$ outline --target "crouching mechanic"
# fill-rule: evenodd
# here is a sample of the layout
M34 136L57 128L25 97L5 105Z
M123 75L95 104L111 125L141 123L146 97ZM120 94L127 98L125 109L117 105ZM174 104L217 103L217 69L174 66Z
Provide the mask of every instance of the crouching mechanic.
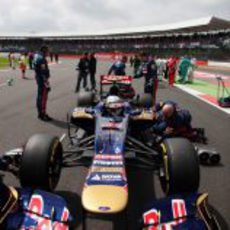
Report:
M37 99L36 103L38 114L38 118L44 121L51 121L52 119L46 112L46 108L48 96L48 92L50 91L50 86L49 82L50 74L46 57L48 53L48 47L46 46L42 46L39 53L36 54L34 60L34 64L35 76L37 84Z
M161 109L160 110L158 109L156 121L154 125L153 126L153 132L161 136L177 136L186 137L190 139L193 135L193 130L191 126L192 117L189 111L187 110L177 109L177 106L175 102L170 101L165 103L164 103Z
M154 125L153 126L153 132L158 135L165 137L169 137L176 136L183 137L187 138L192 141L197 141L202 136L204 136L204 130L202 129L196 128L192 128L191 124L192 118L191 113L187 110L183 109L179 109L176 103L172 101L167 101L167 102L161 104L161 105L157 104L156 107L156 121Z

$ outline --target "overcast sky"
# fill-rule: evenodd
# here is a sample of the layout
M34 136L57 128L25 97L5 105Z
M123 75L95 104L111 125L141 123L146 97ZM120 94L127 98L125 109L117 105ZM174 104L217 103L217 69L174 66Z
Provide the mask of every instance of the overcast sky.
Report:
M38 33L63 32L78 34L91 33L95 33L104 30L116 28L122 28L153 25L158 25L205 17L214 15L225 19L230 20L230 0L142 0L36 0L0 0L0 35L8 33L18 34L34 32Z

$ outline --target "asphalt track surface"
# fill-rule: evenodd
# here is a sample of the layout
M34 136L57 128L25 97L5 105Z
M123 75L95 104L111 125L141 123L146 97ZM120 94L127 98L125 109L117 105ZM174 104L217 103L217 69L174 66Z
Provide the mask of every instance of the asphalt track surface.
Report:
M18 70L0 70L0 153L22 145L33 133L48 133L61 136L66 130L66 113L75 106L76 100L76 96L74 92L76 81L76 73L75 68L76 60L61 60L60 64L50 66L51 72L51 83L52 89L49 96L48 105L48 112L55 120L48 123L38 120L35 106L36 92L36 85L33 71L27 71L27 80L20 79L20 74ZM176 88L169 88L165 83L161 83L158 92L157 99L162 100L169 99L177 101L181 107L189 109L193 115L193 125L199 127L205 127L209 141L208 145L215 148L222 154L222 164L215 167L201 166L201 173L200 192L208 192L210 203L221 222L223 229L227 229L230 224L230 185L229 181L230 169L230 149L229 145L230 139L230 116ZM149 203L155 198L163 196L157 176L152 173L141 170L128 168L129 194L129 204L127 210L127 216L123 215L118 215L106 217L98 216L87 217L87 229L93 230L125 229L124 223L124 219L128 218L128 225L129 229L136 229L137 225L137 220L141 213L144 206ZM87 171L86 167L64 168L60 180L56 192L66 198L74 218L74 229L82 229L81 193ZM18 182L12 175L6 174L4 181L9 185L19 186ZM98 75L106 73L110 64L108 63L98 63ZM143 89L143 80L139 79L134 81L134 85L140 93ZM3 83L12 76L15 80L13 86L7 86Z

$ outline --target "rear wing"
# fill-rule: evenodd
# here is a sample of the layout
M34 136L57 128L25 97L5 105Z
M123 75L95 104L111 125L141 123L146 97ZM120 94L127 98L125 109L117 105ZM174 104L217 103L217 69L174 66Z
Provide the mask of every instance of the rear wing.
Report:
M133 77L128 75L121 76L115 75L101 75L100 78L100 94L101 98L105 97L106 93L106 92L103 87L103 86L116 85L131 85L133 80Z
M101 75L100 82L101 85L109 85L114 83L127 84L131 84L133 79L133 77L131 76L126 75L122 76L112 75Z

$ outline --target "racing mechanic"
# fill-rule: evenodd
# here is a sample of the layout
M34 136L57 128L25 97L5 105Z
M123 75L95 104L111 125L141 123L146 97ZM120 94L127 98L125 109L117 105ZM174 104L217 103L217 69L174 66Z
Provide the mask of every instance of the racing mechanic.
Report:
M173 86L175 81L176 74L177 64L177 58L175 57L170 57L167 63L168 69L168 73L169 77L168 78L169 86Z
M191 140L192 141L199 141L203 138L205 138L204 131L204 129L200 128L192 128L191 124L192 118L191 114L188 110L182 109L179 108L177 104L173 101L168 100L168 101L157 103L155 107L156 115L156 121L154 125L153 126L153 132L157 134L158 135L165 137L172 136L178 136L187 138Z
M122 60L118 60L115 62L113 64L110 68L108 72L108 75L112 75L110 74L114 73L112 74L122 76L126 75L125 70L126 66L127 58L128 57L124 56L120 59Z
M144 90L145 93L149 93L154 96L154 101L156 98L156 94L158 85L157 72L157 67L156 63L153 58L149 59L148 55L144 53L143 55L142 53L142 62L135 76L134 77L136 78L145 77L145 81Z
M89 72L89 64L88 53L84 53L83 57L80 60L77 66L76 70L78 70L79 71L78 76L75 92L79 92L82 79L83 81L83 88L87 89L87 76Z
M50 90L49 77L50 79L50 72L48 67L48 63L46 59L46 57L48 53L48 47L46 46L42 46L39 53L36 54L34 60L34 64L35 76L37 84L37 99L36 103L38 114L38 118L44 121L50 121L53 119L47 114L46 109L47 105L48 93Z

